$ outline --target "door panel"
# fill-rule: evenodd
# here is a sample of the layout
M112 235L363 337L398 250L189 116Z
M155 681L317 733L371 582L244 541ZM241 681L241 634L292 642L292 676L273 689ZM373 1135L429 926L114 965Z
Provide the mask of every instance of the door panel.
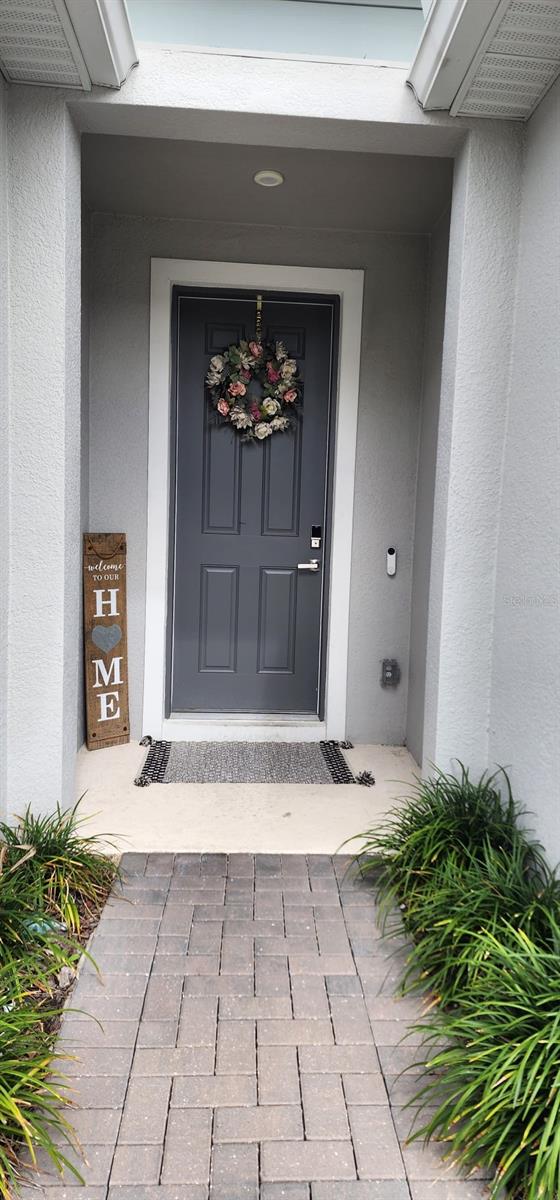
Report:
M294 431L273 435L263 443L244 444L230 427L215 423L204 386L210 356L254 333L255 297L194 294L176 287L174 348L175 374L173 526L168 712L282 712L317 713L319 704L323 607L323 572L298 572L298 564L316 556L322 563L325 548L310 550L311 525L320 525L327 536L327 466L336 303L333 298L264 298L263 337L283 341L296 361L305 385L302 414Z

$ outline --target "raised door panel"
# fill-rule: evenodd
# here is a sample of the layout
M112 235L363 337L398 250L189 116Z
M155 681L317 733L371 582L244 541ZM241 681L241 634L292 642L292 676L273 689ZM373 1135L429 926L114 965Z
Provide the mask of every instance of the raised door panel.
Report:
M199 663L199 671L204 672L235 672L237 661L237 648L239 573L238 568L233 566L213 566L201 565L200 582Z
M297 572L293 569L265 568L260 571L257 669L259 673L271 673L294 674L295 639L297 602Z

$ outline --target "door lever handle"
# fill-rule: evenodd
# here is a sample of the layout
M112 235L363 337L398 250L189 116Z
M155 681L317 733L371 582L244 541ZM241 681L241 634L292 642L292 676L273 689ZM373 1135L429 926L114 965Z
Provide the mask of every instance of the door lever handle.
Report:
M297 567L298 571L303 571L318 572L320 564L318 559L312 559L308 562L298 563Z

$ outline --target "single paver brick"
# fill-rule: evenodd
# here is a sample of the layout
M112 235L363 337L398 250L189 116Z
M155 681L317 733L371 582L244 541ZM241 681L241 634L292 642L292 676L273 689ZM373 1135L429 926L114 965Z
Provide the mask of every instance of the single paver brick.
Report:
M411 1179L409 1184L412 1200L487 1200L488 1188L484 1183L473 1180L456 1180L451 1178L423 1181Z
M407 1183L402 1180L358 1180L348 1183L340 1184L325 1182L312 1184L312 1200L409 1200L409 1193ZM431 1200L427 1196L424 1200Z
M114 997L106 995L100 995L87 999L87 1010L82 1013L83 1021L92 1018L104 1024L107 1020L117 1021L122 1020L127 1021L139 1019L144 1001L143 996L123 997Z
M185 995L198 997L249 996L253 996L253 982L252 977L236 975L215 977L209 976L190 976L185 979Z
M251 940L226 935L223 939L220 968L220 975L244 975L253 976L254 968L254 959L253 944ZM270 939L262 939L266 942Z
M177 1019L179 1012L183 987L183 978L174 976L167 977L154 977L149 981L142 1015L144 1019L160 1020Z
M219 1013L220 1021L266 1018L270 1020L287 1019L291 1018L291 1005L289 997L280 996L258 997L223 997L220 1001Z
M230 1187L232 1199L235 1194L235 1186L241 1184L258 1185L258 1147L253 1144L218 1144L213 1147L212 1160L212 1183Z
M128 1080L126 1076L114 1077L87 1076L83 1077L74 1077L71 1081L71 1086L68 1090L68 1098L82 1108L89 1109L107 1109L121 1108L124 1101Z
M292 999L294 1016L301 1019L330 1018L330 1013L324 977L315 975L313 976L294 976L291 980Z
M160 917L138 920L138 924L134 924L134 909L130 909L130 918L112 919L100 924L96 933L95 941L102 940L105 934L115 937L131 938L151 935L157 937L160 926Z
M325 980L327 991L330 996L362 996L362 988L360 980L358 976L327 976Z
M114 1156L110 1179L112 1184L128 1184L157 1183L159 1178L162 1150L161 1145L118 1145Z
M348 1111L359 1177L372 1180L405 1178L405 1169L391 1114L389 1110L380 1106L349 1106Z
M381 1045L377 1048L383 1072L388 1075L396 1075L406 1071L407 1076L423 1074L423 1063L437 1052L434 1047L430 1046L423 1048L405 1043L399 1046L387 1046Z
M328 1047L302 1047L299 1054L301 1073L379 1073L379 1064L374 1046L340 1046L336 1045Z
M228 903L223 905L195 902L193 920L194 923L229 919L234 920L250 920L252 916L252 903L247 902L243 903Z
M333 1034L330 1020L319 1019L265 1020L259 1020L257 1026L257 1037L259 1045L285 1046L290 1045L309 1045L314 1046L329 1045L333 1043Z
M138 1030L137 1047L148 1047L153 1048L168 1047L172 1048L176 1045L178 1024L177 1020L159 1021L149 1021L141 1021Z
M156 945L156 957L169 955L186 954L189 944L189 939L187 934L164 934L158 938Z
M382 1074L376 1074L343 1074L343 1086L347 1105L359 1105L388 1105L388 1095Z
M65 1157L75 1166L89 1187L106 1185L110 1170L114 1152L113 1143L95 1144L84 1143L79 1149L65 1144L63 1151ZM37 1178L44 1188L46 1197L52 1196L54 1188L60 1185L60 1190L73 1198L80 1194L74 1190L80 1183L66 1168L62 1179L45 1150L38 1150L36 1160L36 1166L39 1173Z
M410 1047L422 1045L424 1035L420 1031L411 1029L407 1020L375 1020L371 1022L374 1034L375 1042L378 1047L388 1047L403 1044Z
M219 953L221 948L223 923L219 922L204 922L193 925L188 942L188 951L189 955Z
M350 955L343 955L329 954L323 955L303 954L303 955L289 955L289 967L292 975L309 975L313 974L324 975L356 975L354 961Z
M102 921L112 923L117 920L139 921L152 920L160 920L164 908L161 902L152 904L146 903L132 904L127 897L122 899L116 899L107 904L103 912Z
M254 1077L224 1075L220 1076L185 1076L176 1078L173 1085L171 1100L172 1107L187 1108L203 1108L236 1107L256 1104L256 1082Z
M260 1105L300 1104L300 1090L296 1047L259 1046L258 1051L258 1078L259 1100Z
M216 1075L225 1074L234 1075L247 1074L254 1075L256 1070L255 1022L247 1020L232 1022L220 1022L218 1026L218 1036L216 1062Z
M143 1145L151 1143L159 1145L164 1141L171 1084L170 1078L151 1078L131 1079L126 1097L119 1134L119 1143L127 1143Z
M174 1184L166 1185L150 1185L140 1186L136 1184L131 1186L123 1185L110 1186L108 1194L108 1200L207 1200L208 1194L207 1184L199 1185L195 1184L179 1185ZM88 1200L88 1196L81 1193L72 1196L69 1200ZM105 1192L102 1199L105 1200Z
M107 1021L102 1025L93 1020L76 1019L80 1014L68 1014L64 1017L59 1041L68 1048L71 1053L79 1053L80 1047L97 1048L123 1048L132 1047L136 1041L138 1026L136 1021Z
M210 1166L212 1115L208 1109L175 1109L170 1113L164 1149L163 1164L161 1179L163 1183L181 1183L187 1180L191 1183L208 1183L210 1175Z
M290 1140L303 1138L303 1126L300 1106L268 1105L257 1107L231 1108L220 1109L216 1114L214 1136L216 1142L254 1142L278 1140Z
M132 1071L133 1075L144 1076L206 1075L213 1073L214 1061L213 1047L197 1046L181 1046L174 1048L140 1048L136 1051L133 1062Z
M284 1181L339 1180L352 1179L356 1177L353 1151L351 1142L300 1141L298 1142L266 1142L262 1144L261 1163L262 1180L267 1181L280 1180Z
M113 974L100 967L101 975L82 974L73 993L73 1001L86 1001L90 998L101 996L122 997L143 997L146 990L148 979L147 973L121 973Z
M309 1200L309 1183L304 1183L287 1184L285 1183L265 1183L261 1189L261 1200Z
M264 956L255 960L255 993L259 996L290 995L290 979L287 958L283 956Z
M217 997L198 997L184 996L182 1004L177 1044L181 1046L214 1046L216 1037L216 1028L218 1001Z
M120 1109L73 1109L71 1113L71 1124L81 1143L90 1145L103 1144L109 1144L113 1145L116 1143L121 1113ZM80 1196L84 1193L80 1192Z
M367 1010L362 997L331 996L330 1005L336 1043L344 1045L367 1045L373 1043L373 1036Z
M306 1136L308 1140L321 1139L333 1140L346 1139L350 1137L345 1100L340 1077L336 1075L310 1075L301 1076L301 1082Z
M73 1052L77 1058L67 1060L64 1065L64 1074L70 1077L77 1076L128 1076L132 1059L132 1045L131 1047L118 1049L114 1048L76 1048Z

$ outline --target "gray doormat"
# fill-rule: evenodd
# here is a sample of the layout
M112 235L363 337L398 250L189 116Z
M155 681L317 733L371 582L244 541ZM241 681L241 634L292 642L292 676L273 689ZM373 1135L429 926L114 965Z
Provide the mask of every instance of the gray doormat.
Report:
M154 741L145 737L141 742L150 746L142 771L135 781L136 786L146 786L152 783L211 783L354 784L373 785L375 781L369 771L354 776L342 752L342 748L351 748L351 743L330 741L304 743L300 742L178 742Z

